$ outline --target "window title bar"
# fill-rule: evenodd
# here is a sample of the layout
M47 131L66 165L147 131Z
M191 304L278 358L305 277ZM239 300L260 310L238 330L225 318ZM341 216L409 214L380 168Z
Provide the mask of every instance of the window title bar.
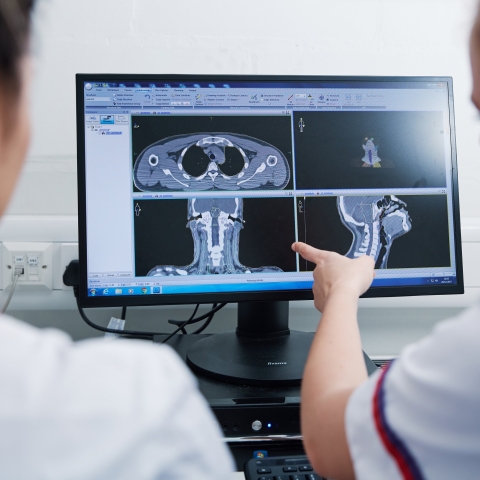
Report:
M293 82L283 81L271 81L259 82L239 81L227 82L221 81L203 82L187 82L169 81L147 82L143 81L139 82L105 82L92 80L84 83L85 90L98 89L98 88L143 89L160 88L201 89L208 88L212 89L247 88L307 88L346 88L350 89L355 88L400 89L418 89L447 88L447 82L417 81L348 81L344 80L320 82L318 81L297 81Z

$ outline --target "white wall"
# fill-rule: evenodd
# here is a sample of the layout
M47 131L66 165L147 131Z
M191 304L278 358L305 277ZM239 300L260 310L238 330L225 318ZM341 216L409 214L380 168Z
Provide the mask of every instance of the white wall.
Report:
M479 216L480 154L476 113L469 100L471 82L469 73L467 39L477 0L304 0L296 2L284 0L215 0L166 2L157 0L40 0L34 46L37 62L33 103L33 142L22 180L9 210L9 214L76 214L76 167L74 74L78 72L131 73L209 73L349 75L451 75L454 79L462 215L468 217Z
M454 77L461 209L466 224L474 227L466 248L469 294L464 301L453 300L454 306L471 303L479 286L480 256L480 152L477 114L469 99L471 85L467 47L469 30L474 16L476 0L304 0L295 2L284 0L187 0L172 2L152 0L39 0L34 46L36 69L33 99L33 140L22 178L8 212L11 217L76 215L76 155L74 73L199 73L341 75L448 75ZM404 300L376 299L374 303L392 306ZM28 240L40 240L34 228ZM46 224L42 240L47 240L50 233ZM61 239L52 241L70 241L74 231ZM419 299L406 304L416 306Z

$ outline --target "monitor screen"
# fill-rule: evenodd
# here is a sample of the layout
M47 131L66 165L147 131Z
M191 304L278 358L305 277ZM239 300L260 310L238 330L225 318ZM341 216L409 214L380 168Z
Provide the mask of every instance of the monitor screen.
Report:
M290 250L294 240L354 258L367 254L376 261L376 277L366 296L463 293L452 87L451 78L425 77L311 77L116 75L77 74L80 271L80 302L83 306L197 303L216 301L312 299L313 266Z

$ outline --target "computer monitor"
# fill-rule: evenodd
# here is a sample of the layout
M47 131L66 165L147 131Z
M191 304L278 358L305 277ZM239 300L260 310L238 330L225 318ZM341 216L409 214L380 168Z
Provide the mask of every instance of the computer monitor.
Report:
M341 77L78 74L76 81L77 108L80 269L79 304L83 307L122 306L239 302L238 331L199 341L189 353L188 362L196 370L231 382L269 384L299 383L303 364L312 337L288 329L288 300L312 299L312 266L289 248L297 240L351 257L370 255L376 262L376 276L365 297L463 293L463 284L452 84L450 77Z

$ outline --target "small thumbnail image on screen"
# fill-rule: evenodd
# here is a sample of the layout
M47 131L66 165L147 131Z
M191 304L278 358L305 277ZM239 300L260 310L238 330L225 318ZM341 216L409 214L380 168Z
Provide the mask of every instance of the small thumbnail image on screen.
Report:
M451 266L447 204L447 195L379 195L373 196L303 197L296 197L299 240L321 249L332 251L354 258L363 255L371 255L376 261L376 268L384 269L446 267ZM305 271L313 270L314 265L301 259L300 270Z
M291 272L296 270L296 259L290 245L295 241L295 198L200 198L194 199L140 200L133 201L135 246L135 276L156 276L271 273Z
M297 189L402 188L446 187L444 136L443 112L368 111L370 112L294 112L296 180Z
M150 115L132 117L132 160L134 191L204 191L227 190L231 191L254 190L280 190L293 188L291 118L287 116L243 116L224 116Z

